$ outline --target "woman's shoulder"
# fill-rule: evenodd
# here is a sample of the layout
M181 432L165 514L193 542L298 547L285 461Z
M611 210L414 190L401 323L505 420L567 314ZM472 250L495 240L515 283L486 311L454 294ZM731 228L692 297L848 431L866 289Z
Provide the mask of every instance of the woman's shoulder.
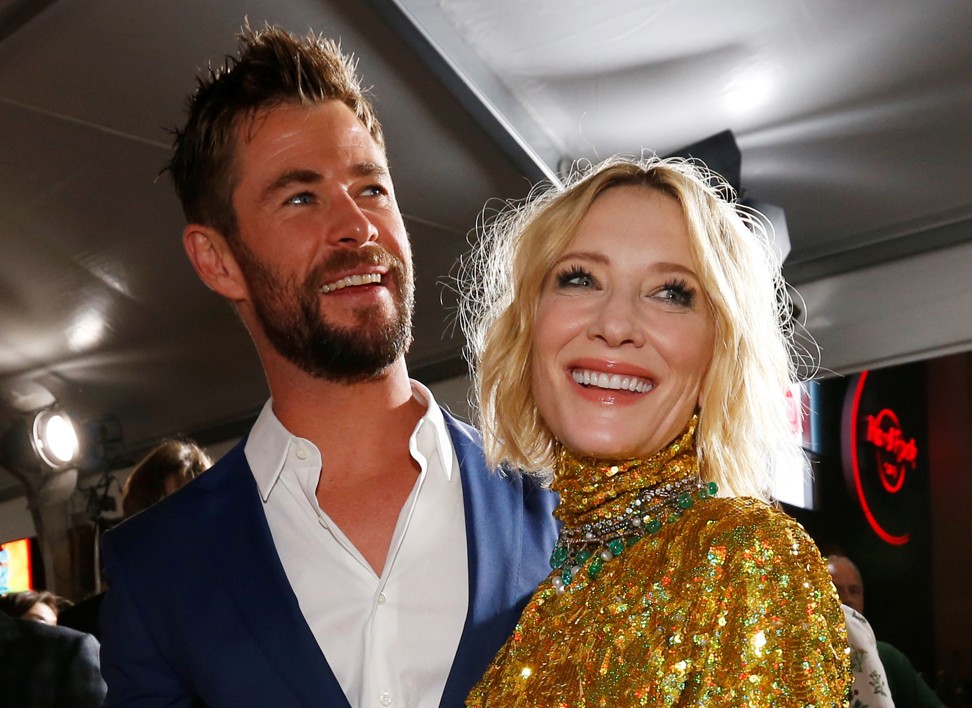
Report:
M704 544L712 548L719 548L730 554L744 552L777 557L778 562L786 562L788 558L793 562L802 564L809 560L822 564L823 560L816 545L802 525L784 512L761 500L749 497L716 497L698 505L698 513L693 515L691 532Z
M750 497L713 497L698 505L699 517L695 522L709 529L709 534L716 534L732 530L749 530L754 533L779 529L802 529L801 525L792 517L776 507L762 500Z

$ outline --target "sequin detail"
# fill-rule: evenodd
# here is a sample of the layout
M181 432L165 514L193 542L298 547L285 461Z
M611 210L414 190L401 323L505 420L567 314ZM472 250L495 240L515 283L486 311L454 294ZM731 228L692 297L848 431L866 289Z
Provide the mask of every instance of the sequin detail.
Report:
M603 564L595 578L579 572L561 595L547 579L531 599L511 636L466 702L468 706L550 706L561 708L596 706L845 706L851 680L843 613L820 553L800 524L759 500L745 498L715 498L683 510L679 519L625 549L620 556ZM685 435L649 461L612 464L568 457L558 464L554 484L562 499L556 514L569 528L626 513L629 503L647 488L692 475L696 462L692 425Z

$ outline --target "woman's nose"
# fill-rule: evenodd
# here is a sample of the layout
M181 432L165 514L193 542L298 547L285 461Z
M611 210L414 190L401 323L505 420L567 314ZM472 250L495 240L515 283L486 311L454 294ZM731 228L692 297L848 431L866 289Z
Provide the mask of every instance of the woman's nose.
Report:
M592 339L600 339L613 348L627 345L639 347L644 344L646 334L644 324L637 311L638 303L622 293L611 293L600 302L588 328L588 336Z

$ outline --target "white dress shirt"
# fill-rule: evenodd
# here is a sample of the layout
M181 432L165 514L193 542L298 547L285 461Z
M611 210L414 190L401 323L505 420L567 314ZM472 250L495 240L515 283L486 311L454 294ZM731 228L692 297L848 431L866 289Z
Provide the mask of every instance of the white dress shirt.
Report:
M308 440L291 435L276 417L269 400L254 425L244 449L259 489L274 543L303 614L338 681L352 706L431 708L438 705L458 646L468 606L468 572L462 490L458 463L443 415L427 388L412 381L413 396L428 408L409 439L409 450L420 469L414 487L401 509L381 577L318 505L316 491L323 463L321 452Z

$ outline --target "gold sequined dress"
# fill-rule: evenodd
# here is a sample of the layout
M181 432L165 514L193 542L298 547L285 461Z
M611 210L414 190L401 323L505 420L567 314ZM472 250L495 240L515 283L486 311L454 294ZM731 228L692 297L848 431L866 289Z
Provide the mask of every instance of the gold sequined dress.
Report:
M797 522L759 500L721 497L694 499L689 507L663 511L666 521L641 537L628 539L616 557L598 563L599 555L571 559L583 562L565 586L562 569L555 569L530 600L512 634L468 699L467 706L542 706L570 708L588 706L844 706L851 680L848 644L841 606L817 547ZM567 530L626 515L653 487L698 476L693 424L683 436L648 460L609 464L561 453L553 486L562 496L556 514ZM591 564L598 565L599 574L589 573Z

